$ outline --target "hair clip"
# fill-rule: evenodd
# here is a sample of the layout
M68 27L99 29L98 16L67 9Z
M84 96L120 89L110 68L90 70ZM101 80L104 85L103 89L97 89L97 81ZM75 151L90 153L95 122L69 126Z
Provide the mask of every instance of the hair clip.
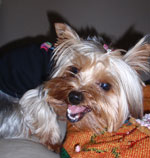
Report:
M43 49L45 49L46 52L48 52L48 49L54 50L54 48L50 42L46 42L42 44L40 48Z
M110 50L107 44L104 44L103 47L107 52L108 53L112 52L111 48Z

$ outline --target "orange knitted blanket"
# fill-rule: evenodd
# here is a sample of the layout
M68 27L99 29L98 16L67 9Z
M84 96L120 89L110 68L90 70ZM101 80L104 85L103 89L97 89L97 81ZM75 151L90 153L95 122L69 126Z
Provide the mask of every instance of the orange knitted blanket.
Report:
M149 129L138 124L134 118L130 118L117 132L110 133L105 131L102 131L100 135L97 135L90 131L79 131L69 124L68 123L67 135L64 143L63 146L61 154L61 158L121 158L119 157L126 158L146 158L150 157L150 131ZM150 94L150 89L146 91ZM148 95L144 94L145 95L146 95L148 99ZM150 106L150 101L149 104Z

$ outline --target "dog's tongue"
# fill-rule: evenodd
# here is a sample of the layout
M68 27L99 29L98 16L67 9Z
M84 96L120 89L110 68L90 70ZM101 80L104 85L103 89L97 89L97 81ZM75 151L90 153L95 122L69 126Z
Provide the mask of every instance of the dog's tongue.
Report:
M87 108L83 106L69 105L68 108L70 110L71 114L75 114L79 113L84 112L84 110Z

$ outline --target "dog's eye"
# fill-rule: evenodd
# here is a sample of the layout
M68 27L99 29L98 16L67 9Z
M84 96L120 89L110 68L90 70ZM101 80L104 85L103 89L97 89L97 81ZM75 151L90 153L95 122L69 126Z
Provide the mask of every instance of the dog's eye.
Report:
M79 71L80 70L76 67L72 66L71 65L70 70L73 74L77 74Z
M109 83L100 83L100 86L103 90L108 91L110 90L111 86Z

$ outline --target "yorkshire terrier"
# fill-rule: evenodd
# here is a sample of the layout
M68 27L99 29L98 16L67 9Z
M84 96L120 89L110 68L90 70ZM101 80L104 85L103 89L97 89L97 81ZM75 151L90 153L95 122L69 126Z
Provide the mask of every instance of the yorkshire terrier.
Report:
M37 137L41 143L47 146L51 149L55 146L61 143L62 139L59 125L58 124L58 119L68 118L66 119L80 130L88 129L98 133L105 128L109 132L116 131L125 121L130 116L137 118L141 118L143 115L142 86L144 85L140 77L140 71L149 72L149 65L148 60L150 56L150 34L141 39L133 48L126 52L120 49L112 50L105 45L97 37L89 37L85 39L80 38L78 34L68 25L56 22L55 27L58 38L55 44L53 59L55 63L55 67L53 72L50 77L51 79L35 89L27 91L19 101L14 101L14 103L10 100L10 107L4 105L0 112L0 136L6 138L29 138L33 135Z

